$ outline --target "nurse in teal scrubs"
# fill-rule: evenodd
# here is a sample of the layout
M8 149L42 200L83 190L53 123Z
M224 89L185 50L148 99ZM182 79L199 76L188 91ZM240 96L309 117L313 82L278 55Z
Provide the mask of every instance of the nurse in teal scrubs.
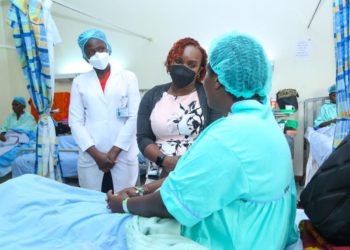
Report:
M270 107L267 103L267 97L271 87L271 68L263 48L255 39L240 33L228 33L214 40L209 51L209 62L204 84L209 106L221 112L227 113L227 117L218 120L205 129L186 154L180 158L174 171L170 173L160 190L152 194L136 197L126 197L125 193L118 195L108 194L107 201L113 212L127 212L147 217L153 216L174 218L182 225L181 234L211 249L273 249L280 250L293 243L299 238L294 222L296 210L296 192L290 150L283 134L274 118Z

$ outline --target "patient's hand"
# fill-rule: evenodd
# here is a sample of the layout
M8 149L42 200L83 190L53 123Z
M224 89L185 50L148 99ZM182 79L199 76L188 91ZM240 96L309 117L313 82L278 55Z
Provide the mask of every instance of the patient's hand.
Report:
M6 138L4 134L2 132L0 135L0 140L4 142L6 141Z
M107 204L107 208L111 209L113 213L124 213L122 205L122 201L127 197L123 197L123 195L117 194L119 195L114 195L112 192L112 190L110 190L107 192L107 196L106 200Z

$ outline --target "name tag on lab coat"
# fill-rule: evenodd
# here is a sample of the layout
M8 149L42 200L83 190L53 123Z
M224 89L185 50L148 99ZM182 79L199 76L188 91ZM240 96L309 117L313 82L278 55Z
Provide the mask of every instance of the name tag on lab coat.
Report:
M126 96L122 96L120 100L119 107L118 107L116 112L117 118L127 117L129 116L128 107L128 97Z

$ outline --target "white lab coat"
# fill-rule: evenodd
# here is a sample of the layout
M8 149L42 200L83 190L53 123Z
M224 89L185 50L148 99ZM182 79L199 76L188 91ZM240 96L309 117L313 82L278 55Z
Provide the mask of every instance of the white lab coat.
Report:
M115 69L111 64L111 73L103 91L96 73L94 70L81 74L74 79L71 91L69 114L69 124L73 136L81 150L78 161L79 186L100 191L103 177L103 172L99 170L97 164L89 154L85 151L90 147L94 145L100 151L106 153L110 150L113 145L122 149L117 159L115 166L111 170L114 186L114 191L117 192L123 188L135 185L138 174L138 163L137 159L138 149L136 139L136 127L137 115L140 97L137 78L132 72Z

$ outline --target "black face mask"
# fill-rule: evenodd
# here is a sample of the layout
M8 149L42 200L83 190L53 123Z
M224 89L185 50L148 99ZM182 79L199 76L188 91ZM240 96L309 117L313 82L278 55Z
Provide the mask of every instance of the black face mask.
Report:
M194 79L196 74L195 73L195 72L190 69L182 64L178 64L180 65L172 65L170 68L169 72L173 82L177 88L183 88L190 84Z

